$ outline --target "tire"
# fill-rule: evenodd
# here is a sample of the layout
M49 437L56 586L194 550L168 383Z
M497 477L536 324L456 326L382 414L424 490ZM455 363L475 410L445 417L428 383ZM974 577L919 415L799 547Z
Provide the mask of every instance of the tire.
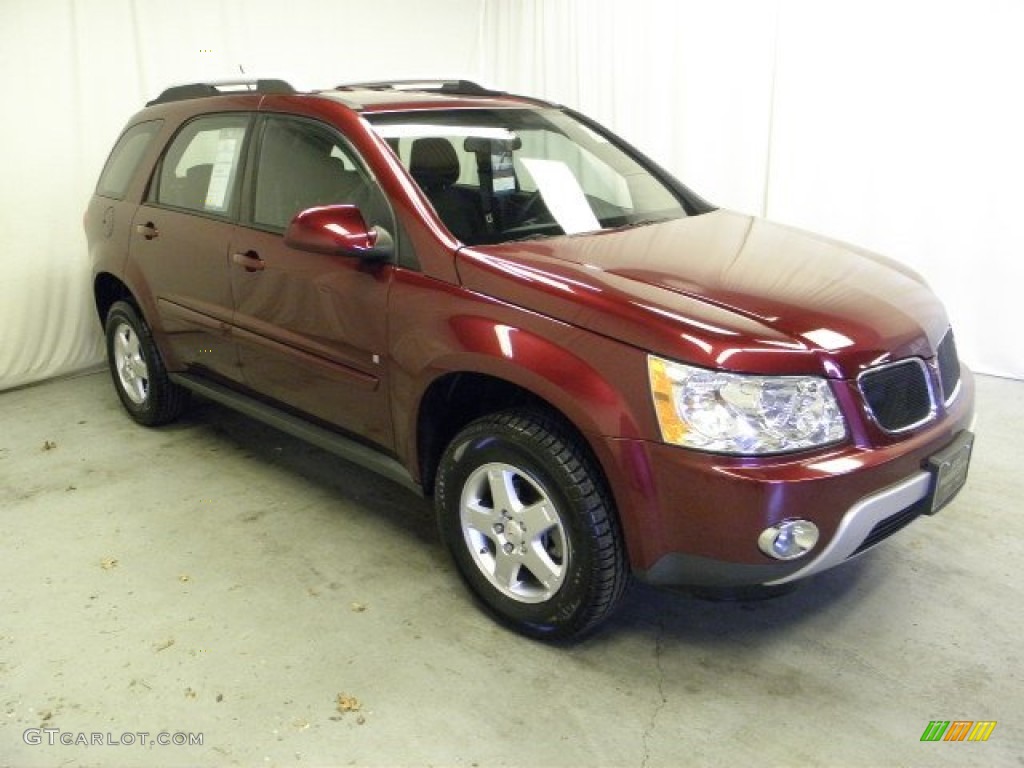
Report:
M105 330L108 361L115 389L123 405L134 421L147 426L155 426L171 422L179 416L188 402L188 391L170 381L148 326L134 307L126 301L118 301L112 305L107 315Z
M628 567L614 505L596 465L576 437L554 419L540 412L515 410L493 414L472 422L455 437L441 458L435 489L435 504L441 535L464 581L493 616L526 636L549 640L577 639L609 617L620 599L628 577Z

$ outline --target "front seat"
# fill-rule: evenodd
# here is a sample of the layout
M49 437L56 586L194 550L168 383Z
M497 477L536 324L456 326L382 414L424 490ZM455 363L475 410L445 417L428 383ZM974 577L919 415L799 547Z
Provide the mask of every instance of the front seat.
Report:
M448 230L459 240L471 244L480 242L483 229L483 218L476 195L461 190L455 186L461 171L459 160L454 147L448 139L441 137L423 137L412 142L409 171L430 201Z

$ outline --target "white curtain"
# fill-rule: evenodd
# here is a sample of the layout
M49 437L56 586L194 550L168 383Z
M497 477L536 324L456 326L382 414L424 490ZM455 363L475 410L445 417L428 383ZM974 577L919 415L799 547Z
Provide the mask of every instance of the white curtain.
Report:
M99 364L104 354L92 307L81 215L110 146L128 117L168 84L246 74L288 78L298 87L324 87L348 80L421 77L478 77L497 87L551 98L587 112L619 132L716 204L770 217L885 252L923 272L946 302L957 330L962 355L978 370L1024 379L1024 347L1015 330L1024 325L1024 303L1017 298L1024 230L1016 224L1024 205L1024 44L1024 3L1018 0L821 2L817 0L493 0L291 0L0 0L0 88L5 104L0 137L0 390Z
M1024 1L980 0L971 3L915 0L861 0L852 3L815 0L582 0L483 0L482 67L487 80L501 87L550 98L589 113L640 147L713 203L789 223L885 253L921 271L945 302L956 329L961 354L976 370L1024 379L1024 304L1019 297L1024 253L1024 53Z
M241 66L247 74L283 78L301 88L330 87L339 83L370 79L465 76L478 71L480 0L374 0L173 0L0 0L0 89L4 102L0 139L0 390L93 366L103 362L102 340L90 293L88 256L81 223L86 204L110 148L128 118L169 84L239 76Z

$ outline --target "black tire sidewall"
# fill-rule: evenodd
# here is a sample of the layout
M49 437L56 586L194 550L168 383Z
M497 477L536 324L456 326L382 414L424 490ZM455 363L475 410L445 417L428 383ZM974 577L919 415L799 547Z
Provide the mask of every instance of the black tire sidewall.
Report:
M109 368L117 394L124 407L134 420L142 424L153 424L157 419L159 379L163 374L163 367L148 328L135 309L128 302L119 301L114 304L108 313L105 325L106 347ZM139 340L140 349L148 371L148 388L147 395L143 403L135 403L125 391L116 368L114 349L115 334L118 328L125 324L129 325Z
M455 561L461 576L481 602L502 621L529 635L555 638L574 634L586 621L592 592L593 552L584 521L587 511L583 500L573 498L574 482L556 459L528 435L504 425L472 425L453 442L442 461L437 491L438 521L442 536ZM494 462L513 465L540 486L555 506L569 545L565 580L554 596L543 603L524 603L509 597L498 590L480 570L466 542L461 523L461 500L465 484L471 474L482 465Z

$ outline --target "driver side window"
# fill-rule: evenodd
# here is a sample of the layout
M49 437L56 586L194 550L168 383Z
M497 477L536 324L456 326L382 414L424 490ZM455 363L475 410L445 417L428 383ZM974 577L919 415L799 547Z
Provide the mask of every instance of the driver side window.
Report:
M351 204L359 207L368 226L381 222L382 210L386 211L380 192L356 160L354 153L338 135L325 127L309 121L284 117L271 116L264 120L255 179L253 206L253 222L260 227L283 231L297 213L312 207L336 204Z

